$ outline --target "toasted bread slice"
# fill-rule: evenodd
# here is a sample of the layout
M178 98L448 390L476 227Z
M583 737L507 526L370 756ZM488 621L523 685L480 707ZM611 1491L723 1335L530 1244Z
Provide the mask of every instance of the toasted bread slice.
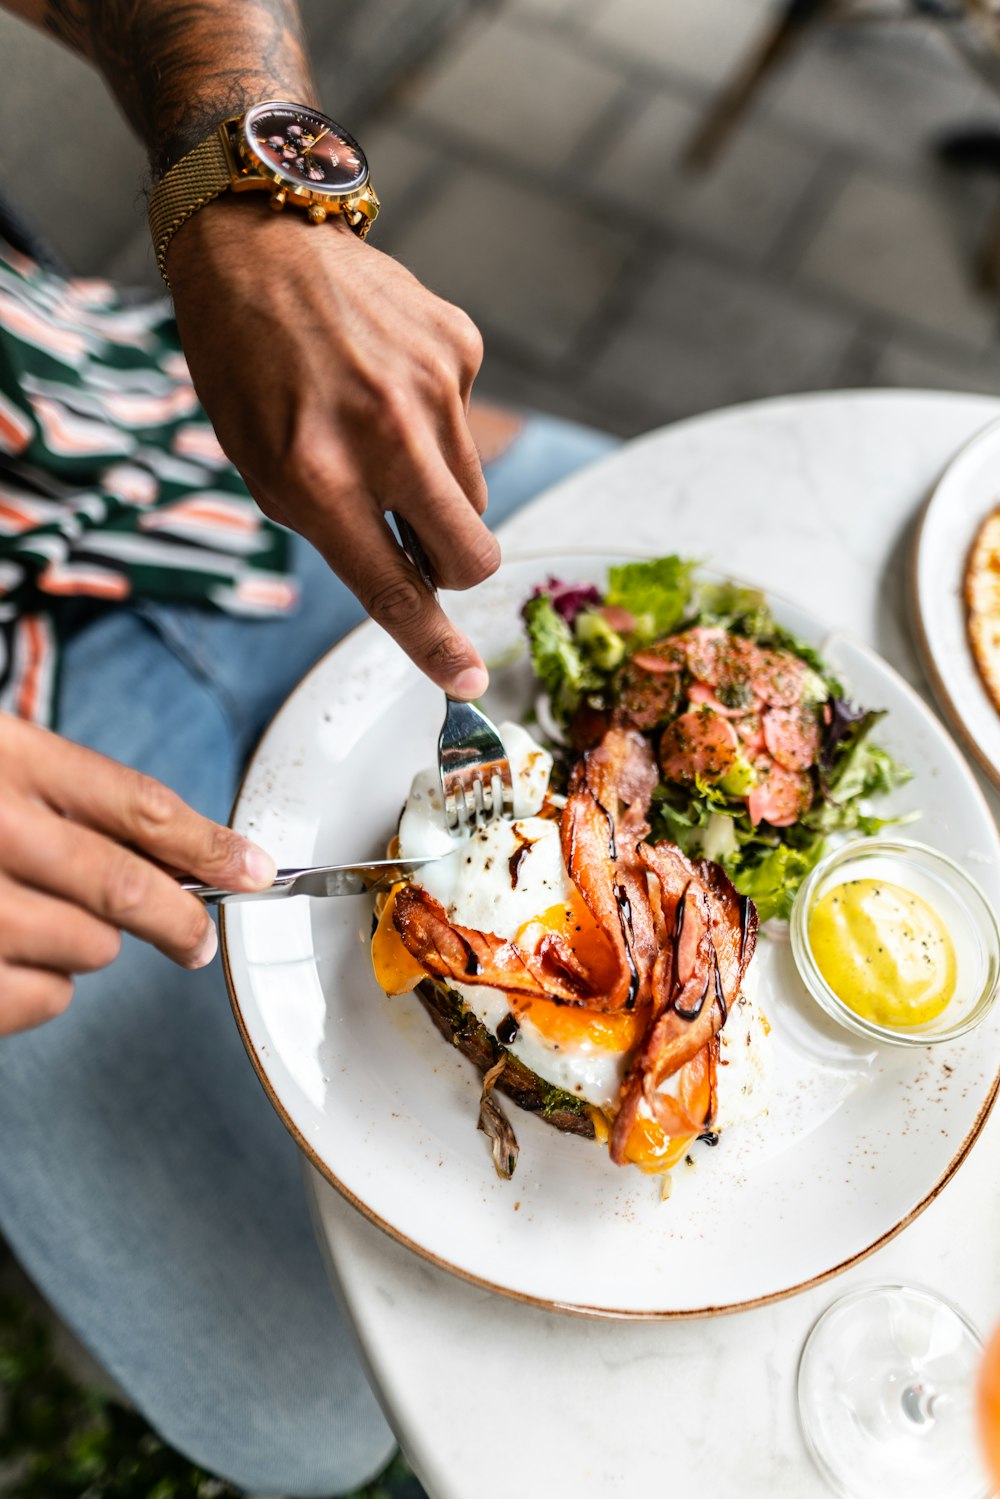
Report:
M483 1075L504 1055L508 1060L496 1085L497 1090L506 1094L522 1109L536 1114L558 1129L593 1139L596 1134L592 1112L583 1100L547 1083L504 1048L465 1005L460 995L435 979L429 977L416 988L418 996L439 1030Z
M981 524L970 549L965 576L965 595L968 637L977 667L987 691L995 707L1000 711L1000 505Z

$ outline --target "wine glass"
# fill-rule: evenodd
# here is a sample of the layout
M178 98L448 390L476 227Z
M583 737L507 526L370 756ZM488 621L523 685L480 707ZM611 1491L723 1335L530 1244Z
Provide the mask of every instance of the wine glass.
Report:
M916 1285L888 1284L859 1288L838 1299L818 1318L803 1347L798 1374L798 1406L803 1433L813 1460L832 1488L845 1499L987 1499L992 1490L977 1437L977 1374L983 1355L983 1342L965 1315L938 1294ZM1000 1461L1000 1349L998 1345L983 1428L994 1433L995 1457Z

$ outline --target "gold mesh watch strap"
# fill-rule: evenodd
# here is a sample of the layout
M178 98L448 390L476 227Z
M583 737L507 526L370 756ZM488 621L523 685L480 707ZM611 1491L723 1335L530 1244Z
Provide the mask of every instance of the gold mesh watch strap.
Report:
M231 183L231 171L219 128L167 171L150 196L148 213L150 227L158 268L165 282L169 285L165 267L167 250L174 234L194 213L229 187Z

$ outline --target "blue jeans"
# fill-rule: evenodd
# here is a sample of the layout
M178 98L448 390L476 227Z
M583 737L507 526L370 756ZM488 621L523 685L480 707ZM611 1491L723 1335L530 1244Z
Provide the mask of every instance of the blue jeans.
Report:
M348 1330L328 1286L304 1201L296 1148L263 1095L232 1021L219 962L197 973L182 972L146 946L129 939L111 969L79 979L68 1013L39 1030L0 1041L0 1230L42 1292L165 1440L211 1471L251 1491L312 1496L344 1493L377 1473L393 1451L394 1439L369 1389ZM67 736L162 779L207 816L226 821L245 755L290 688L320 654L360 618L360 608L310 547L296 542L303 605L291 619L247 622L179 606L105 612L70 643L65 653L59 727ZM611 439L551 419L531 418L512 448L488 472L492 524L543 488L611 448Z

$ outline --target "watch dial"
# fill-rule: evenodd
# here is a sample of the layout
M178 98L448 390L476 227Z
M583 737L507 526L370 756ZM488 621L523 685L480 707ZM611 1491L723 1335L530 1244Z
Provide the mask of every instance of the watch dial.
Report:
M367 176L367 163L362 149L346 131L319 113L300 107L282 104L265 104L248 111L245 121L246 140L251 150L272 172L293 185L305 187L314 192L340 195L355 190L364 184Z

